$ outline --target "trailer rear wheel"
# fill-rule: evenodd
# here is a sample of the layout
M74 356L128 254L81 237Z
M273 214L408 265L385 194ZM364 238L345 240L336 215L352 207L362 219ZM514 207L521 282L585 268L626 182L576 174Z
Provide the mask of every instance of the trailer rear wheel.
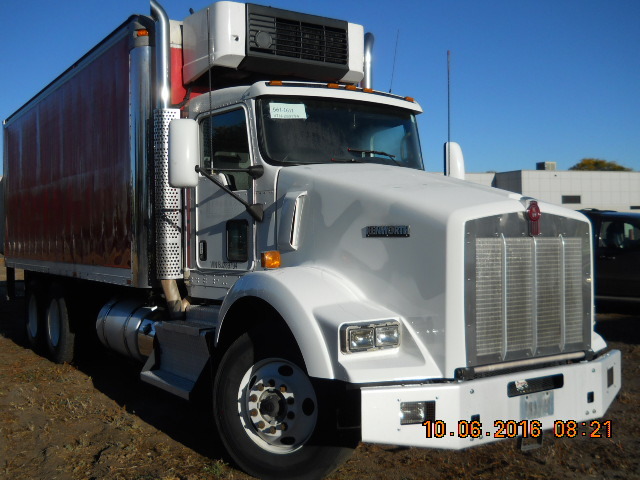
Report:
M337 431L334 406L330 398L319 391L304 369L304 364L299 353L292 353L292 345L281 344L267 335L255 333L242 335L226 351L219 365L214 386L214 414L220 435L229 453L243 470L262 479L277 479L282 480L323 478L348 458L357 444L357 440L344 441Z
M37 289L35 282L30 282L27 288L26 297L25 331L28 342L32 349L37 350L40 348L42 341L43 319L40 293Z
M75 335L71 330L66 300L59 286L53 285L49 296L45 318L45 336L50 358L56 363L67 363L73 361Z

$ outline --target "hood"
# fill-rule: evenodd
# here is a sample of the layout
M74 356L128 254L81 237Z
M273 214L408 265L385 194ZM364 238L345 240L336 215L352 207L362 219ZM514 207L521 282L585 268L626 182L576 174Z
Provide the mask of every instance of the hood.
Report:
M280 170L277 185L277 248L282 253L282 267L306 266L328 271L344 280L357 298L396 314L403 327L402 353L414 357L416 368L411 373L405 368L405 377L417 379L451 377L455 369L466 366L467 355L463 346L467 333L465 303L467 284L476 281L465 272L476 260L466 255L476 248L473 238L480 232L485 239L507 234L511 238L528 238L529 223L525 214L530 199L521 195L417 170L374 164L325 164L288 167ZM585 232L585 218L578 213L538 201L543 216L541 222L545 235L553 237L552 224L563 230L567 224L565 216L572 218Z

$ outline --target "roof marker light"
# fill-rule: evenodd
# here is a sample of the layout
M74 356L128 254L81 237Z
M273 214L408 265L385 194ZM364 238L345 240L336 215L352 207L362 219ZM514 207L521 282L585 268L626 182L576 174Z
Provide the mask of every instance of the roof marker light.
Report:
M273 80L266 83L268 84L266 85L271 86L283 86L283 82L278 80Z
M329 88L337 89L340 88L340 85L336 83L328 83L327 86Z

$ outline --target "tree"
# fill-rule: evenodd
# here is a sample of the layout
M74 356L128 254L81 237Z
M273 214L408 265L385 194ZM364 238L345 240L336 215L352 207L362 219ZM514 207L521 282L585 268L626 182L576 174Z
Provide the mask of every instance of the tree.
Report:
M632 169L625 167L620 165L615 162L599 159L589 158L585 158L573 166L569 168L569 170L590 171L631 171Z

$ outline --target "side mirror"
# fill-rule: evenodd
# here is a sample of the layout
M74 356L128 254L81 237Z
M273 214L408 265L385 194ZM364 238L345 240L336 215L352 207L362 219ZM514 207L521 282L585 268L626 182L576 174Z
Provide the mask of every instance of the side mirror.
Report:
M168 168L168 176L169 186L176 188L192 188L198 186L198 174L195 169L200 163L199 127L196 121L191 119L173 119L169 125L169 136L168 145L169 149Z
M462 180L465 180L465 168L464 159L460 145L455 142L446 142L444 145L444 163L445 175Z

